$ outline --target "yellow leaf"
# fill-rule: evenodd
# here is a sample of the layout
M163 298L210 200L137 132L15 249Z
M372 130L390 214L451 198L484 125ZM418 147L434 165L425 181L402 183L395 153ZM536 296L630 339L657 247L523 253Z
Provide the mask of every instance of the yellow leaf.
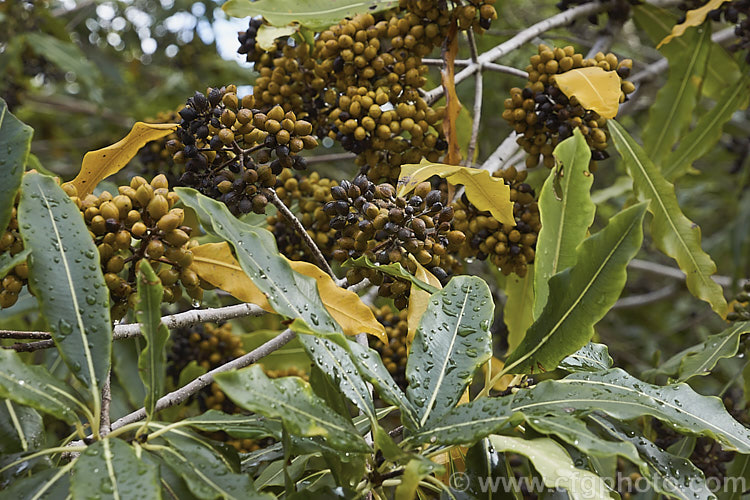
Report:
M663 45L667 44L674 38L682 36L686 30L688 28L700 25L705 21L706 17L709 12L718 8L728 0L710 0L710 1L698 9L694 9L687 12L685 17L685 21L674 26L670 34L660 41L656 48L658 49Z
M256 36L256 42L263 50L270 51L277 49L276 48L275 40L281 37L292 35L298 31L298 26L273 26L264 24L259 27Z
M233 255L228 242L205 244L192 248L193 262L190 267L200 278L214 286L229 293L241 301L255 304L269 312L275 312L266 297L255 285L245 273Z
M618 111L621 92L621 80L615 71L607 71L599 67L586 67L571 70L554 76L555 83L568 98L575 96L581 105L586 109L593 110L604 118L610 119L615 117Z
M494 376L502 371L504 367L504 362L501 360L493 356L488 363L482 366L484 373L490 368L491 376ZM494 383L491 389L498 391L502 391L506 390L513 379L514 375L508 374L503 376Z
M455 68L454 63L458 48L458 27L455 21L451 24L445 42L447 48L444 52L443 58L444 62L441 72L441 80L446 100L445 113L443 120L443 128L448 140L448 150L446 161L450 164L456 164L460 163L461 158L456 125L456 120L462 107L456 92L454 73Z
M98 183L105 178L121 170L137 153L147 143L166 136L178 129L178 124L153 124L141 122L136 122L130 132L121 140L116 143L99 150L89 152L84 156L80 172L70 183L76 187L80 198L92 192Z
M364 304L357 294L352 291L337 286L330 276L314 265L306 262L298 261L288 261L295 272L312 277L316 280L319 293L324 305L333 318L342 328L346 335L355 335L362 333L374 335L387 345L388 338L382 324L377 321L371 308Z
M412 283L410 292L407 319L408 328L406 341L407 351L409 351L421 318L427 308L430 297L430 293L423 290L413 284ZM415 274L416 278L437 288L442 289L440 282L436 277L420 264L411 256L410 257L417 266Z
M316 266L305 262L288 261L294 271L315 279L323 304L336 322L340 324L346 335L355 335L359 333L367 333L375 336L384 342L389 342L384 328L376 319L371 309L362 302L355 292L338 287L330 277ZM267 311L274 312L266 297L245 273L233 255L228 242L203 244L192 249L194 259L191 268L200 278L229 293L239 300L256 304Z
M466 196L479 210L490 212L495 219L507 226L516 226L513 214L513 204L510 200L510 188L502 178L491 176L489 172L480 169L429 162L424 160L419 164L411 164L403 165L401 169L397 192L398 196L403 196L412 190L420 183L436 175L444 179L451 184L464 184Z

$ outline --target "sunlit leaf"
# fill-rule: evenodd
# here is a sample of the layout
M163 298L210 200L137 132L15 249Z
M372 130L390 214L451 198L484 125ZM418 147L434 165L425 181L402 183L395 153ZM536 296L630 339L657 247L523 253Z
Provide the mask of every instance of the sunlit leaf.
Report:
M416 266L415 278L421 282L425 282L436 289L429 293L412 282L409 298L409 302L407 312L407 338L406 340L407 352L410 347L422 317L427 308L431 294L439 292L442 286L437 278L419 263L415 262Z
M275 26L284 26L295 22L315 31L321 31L339 22L345 18L350 18L361 13L375 13L393 8L398 6L398 0L309 0L301 4L296 0L230 0L222 6L225 13L232 17L263 16L266 21Z
M0 164L0 177L2 181L0 185L0 235L4 233L11 218L12 209L15 202L17 192L21 184L23 174L29 154L31 141L33 133L33 129L16 118L9 110L4 100L0 98L0 149L3 158Z
M534 322L533 310L535 301L534 278L536 274L535 265L528 265L526 276L520 277L515 274L511 274L506 277L504 291L507 296L503 310L503 319L508 331L507 343L509 352L515 349L523 339L528 329Z
M649 201L649 210L654 216L651 225L651 232L655 245L665 254L675 259L679 267L685 272L687 287L694 296L709 303L714 311L720 315L726 314L727 306L721 287L709 277L716 272L716 266L710 256L701 249L701 229L683 214L676 197L673 185L666 180L654 165L644 151L617 121L609 121L608 126L614 143L634 181L634 191L640 201Z
M618 111L621 92L621 80L616 71L607 71L597 66L573 69L554 76L554 82L568 98L575 96L578 101L585 109L592 110L604 118L614 118Z
M674 53L668 50L667 56L669 61L669 74L665 85L660 88L649 111L649 118L643 130L643 147L654 164L663 167L663 159L668 155L679 138L689 126L695 114L695 109L699 99L711 45L711 29L705 28L701 30L691 29L685 40L688 44L688 50Z
M709 12L718 8L728 0L709 0L708 2L699 8L687 11L685 17L685 21L674 26L671 33L667 36L657 45L657 49L663 45L668 43L675 38L683 35L687 28L701 25L705 20Z
M178 124L155 124L140 122L136 122L129 133L120 141L102 149L88 152L84 157L80 172L70 183L76 187L79 197L83 198L87 194L92 193L94 189L101 180L121 170L138 152L147 143L166 136L178 129Z
M275 26L264 24L258 28L256 36L256 42L262 50L270 51L275 50L276 46L275 42L278 38L291 35L297 32L297 27L293 26Z
M414 189L417 185L433 176L444 178L452 185L464 184L466 196L477 209L490 212L495 219L507 226L515 226L515 220L513 214L513 204L510 199L510 188L501 177L494 177L486 170L429 162L424 160L419 164L402 165L398 183L397 193L400 197Z
M538 318L546 303L549 291L549 278L576 263L576 248L584 240L593 221L596 208L591 199L590 191L593 183L593 176L589 171L590 149L580 130L576 127L573 137L564 140L555 149L553 153L562 166L561 172L551 171L542 188L539 198L539 207L541 226L538 238L534 263L534 294L533 317ZM556 194L554 184L560 174L558 183L560 192Z

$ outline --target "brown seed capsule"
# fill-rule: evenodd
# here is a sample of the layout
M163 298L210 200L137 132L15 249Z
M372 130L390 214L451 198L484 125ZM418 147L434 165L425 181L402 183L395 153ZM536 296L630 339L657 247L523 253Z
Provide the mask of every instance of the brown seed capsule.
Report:
M158 259L162 257L165 252L165 248L163 243L159 240L151 240L148 244L146 248L146 255L151 259Z
M168 244L175 247L179 247L187 243L190 238L188 234L180 229L173 229L165 234L164 239Z
M181 226L184 220L184 213L183 209L175 208L170 210L167 214L160 218L157 223L157 227L164 232L168 232L173 230Z
M160 195L155 195L147 205L147 211L153 220L158 221L162 217L168 213L169 209L169 204L167 200L164 196Z

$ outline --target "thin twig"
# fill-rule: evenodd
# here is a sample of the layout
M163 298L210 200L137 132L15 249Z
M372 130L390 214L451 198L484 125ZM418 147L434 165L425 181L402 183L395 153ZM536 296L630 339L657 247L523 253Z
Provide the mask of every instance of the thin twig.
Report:
M475 73L475 91L473 107L473 116L472 130L469 144L467 148L467 155L463 165L470 165L474 156L477 144L481 118L483 90L483 78L482 67ZM478 63L478 54L475 37L473 29L468 29L467 34L471 54L471 58L474 63Z
M673 267L651 262L638 259L632 259L628 265L629 268L640 270L683 281L686 276L682 270ZM718 284L723 287L731 287L733 280L729 276L714 275L710 277ZM750 280L744 279L737 282L742 285Z
M305 228L278 196L274 189L267 189L263 191L268 200L273 204L284 217L291 224L302 239L315 260L318 266L335 280L337 279L330 266L318 247L307 232Z
M528 78L528 72L509 66L502 65L490 62L481 63L482 70L489 70L520 77L526 79ZM442 66L442 60L434 58L422 59L422 64L433 66ZM463 59L461 60L455 60L455 66L465 67L473 63L471 59Z
M110 410L111 402L111 370L109 370L106 377L104 385L102 389L101 402L100 431L100 435L103 437L111 432Z
M356 158L356 154L348 152L344 152L342 153L333 153L329 154L306 157L305 159L308 165L316 163L332 162L337 161L352 160Z
M621 309L638 307L663 300L674 294L677 290L677 288L673 283L657 290L643 294L626 297L619 299L612 307L612 309Z
M239 317L258 316L267 312L255 304L243 303L219 308L210 308L193 310L166 316L161 318L162 323L170 329L174 329L200 323L222 321ZM120 325L115 326L113 333L113 340L125 339L141 335L141 324L136 323L132 324ZM13 349L19 352L29 352L54 347L54 342L50 340L43 340L38 342L18 343L3 348ZM46 332L34 332L41 334Z
M49 332L33 331L22 331L4 330L0 330L0 338L13 339L49 339L50 335Z

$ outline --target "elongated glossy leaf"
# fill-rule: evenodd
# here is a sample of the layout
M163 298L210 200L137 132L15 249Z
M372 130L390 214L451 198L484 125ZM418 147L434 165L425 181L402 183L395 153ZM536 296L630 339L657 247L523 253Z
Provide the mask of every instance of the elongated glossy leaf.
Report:
M572 500L587 499L613 499L604 480L588 470L576 468L572 459L561 445L549 438L540 438L527 440L517 437L492 435L490 438L493 448L499 452L514 452L528 457L536 470L541 476L545 486L565 489Z
M186 431L177 430L166 433L164 437L171 447L159 449L159 455L175 473L182 477L191 492L199 498L209 500L220 498L228 500L244 500L267 499L274 498L268 495L258 493L252 480L249 475L238 473L236 465L226 457L219 453L202 438Z
M281 427L279 422L254 415L229 414L214 410L209 410L202 414L184 420L187 424L196 429L207 432L213 432L222 431L234 437L242 439L255 439L262 437L270 436L281 439Z
M573 372L576 371L601 371L606 370L612 367L613 361L608 352L607 345L590 342L574 353L564 358L560 363L559 367L565 370Z
M314 395L309 385L298 377L286 377L271 380L267 377L260 366L255 365L235 372L226 372L215 375L216 382L229 398L242 408L273 418L280 418L290 433L299 436L323 436L330 445L338 449L354 452L366 452L370 449L351 423L327 407L321 398Z
M22 194L19 209L19 224L25 246L31 249L29 260L29 284L39 301L41 309L49 324L52 337L63 359L73 374L90 392L95 414L99 412L101 387L109 374L112 337L109 307L109 295L101 269L98 252L78 208L52 178L28 172L24 177Z
M699 395L687 384L658 386L642 382L621 369L614 368L603 372L575 373L556 381L544 381L529 389L521 389L514 395L513 410L532 418L535 414L545 414L564 412L573 415L587 414L596 411L603 412L617 419L626 420L646 415L651 415L672 425L675 429L689 434L710 436L718 441L725 447L744 453L750 452L750 431L728 414L719 398Z
M657 49L663 45L668 43L675 38L683 36L687 29L691 27L696 27L704 23L709 12L718 8L728 0L709 0L706 4L696 9L692 9L687 12L685 16L685 20L681 23L674 26L671 33L667 36L657 45Z
M11 218L12 208L16 198L16 194L21 184L23 174L30 150L31 139L33 134L33 129L16 118L8 109L6 102L0 98L0 149L2 156L0 160L0 177L3 181L0 185L0 235L4 233Z
M733 357L737 353L741 336L750 333L750 322L738 322L719 333L708 337L705 341L681 351L663 363L653 374L659 374L672 376L676 375L680 381L685 381L694 376L708 374L720 359Z
M163 294L163 287L158 277L147 260L143 259L139 265L137 289L138 293L136 315L138 322L142 325L141 329L146 345L140 354L138 364L139 374L146 390L144 405L149 420L154 417L155 406L157 401L164 393L166 370L166 345L169 338L169 332L166 326L161 321L161 305Z
M45 367L25 363L14 350L0 349L0 393L0 398L6 398L15 402L31 407L59 418L70 424L75 423L77 419L75 412L76 406L82 404L77 401L77 397L69 391L68 387L50 374Z
M437 292L440 288L432 285L416 277L403 268L399 262L386 265L380 265L372 262L364 255L356 259L349 259L343 263L343 267L353 266L354 267L365 267L371 269L376 269L388 275L408 281L417 287L431 294Z
M26 248L15 255L11 255L10 252L5 252L0 255L0 279L4 278L13 268L19 264L23 263L31 252L30 248Z
M675 194L673 185L666 180L654 165L642 148L638 145L621 125L615 121L609 121L608 125L614 143L634 181L634 190L639 200L649 202L649 210L654 216L651 226L651 234L657 247L668 256L674 258L679 266L687 274L686 283L691 293L700 299L708 302L717 314L725 315L727 306L721 287L709 277L716 272L716 266L709 255L701 249L701 229L682 213Z
M737 64L727 51L717 44L712 44L703 90L703 94L715 99L729 86L739 78L740 72ZM633 8L633 17L637 25L644 30L653 43L657 43L669 34L676 21L676 16L668 10L645 3ZM687 52L689 48L688 44L681 36L672 40L669 44L663 46L659 49L663 54L673 56L677 54Z
M416 429L418 425L417 420L417 410L411 402L397 385L384 365L377 351L373 349L349 341L346 346L352 355L352 359L359 371L360 375L374 386L382 400L401 409L403 424L411 429Z
M528 329L534 322L533 310L535 302L535 290L534 283L536 274L535 265L528 265L525 277L519 277L513 273L506 277L504 291L506 295L506 300L503 311L503 319L508 330L508 349L513 350L520 344Z
M539 199L539 208L542 227L539 233L534 264L534 318L538 318L547 301L549 278L576 263L576 247L585 239L588 229L593 222L596 209L590 194L593 178L588 169L591 156L590 149L579 129L575 128L574 136L561 142L553 152L558 161L562 164L561 177L557 180L558 172L553 170L543 185ZM555 181L559 182L560 192L555 194Z
M647 478L656 492L665 494L671 497L686 500L707 500L716 498L707 485L703 473L688 460L662 450L650 441L638 435L631 428L628 433L619 429L605 418L597 415L593 415L588 418L597 423L609 434L625 443L632 443L637 449L642 460L640 463L636 462L643 476Z
M121 439L104 439L89 445L76 461L73 466L70 490L73 500L87 500L91 498L133 500L161 499L158 470L155 465L140 460L131 446Z
M494 313L494 306L489 288L481 278L468 276L458 276L453 278L441 292L433 295L419 325L406 365L406 377L408 381L407 396L417 408L420 426L437 420L457 404L477 369L491 357L491 336L489 329Z
M410 164L402 166L399 178L397 192L400 197L414 189L417 185L433 176L439 176L454 185L464 185L466 197L480 210L490 212L495 219L507 226L515 226L515 220L513 216L513 204L510 200L510 188L502 178L491 176L489 172L485 170L430 162L424 159L420 164Z
M745 485L750 484L750 455L736 455L727 468L726 476L726 480L731 482L729 488L724 490L722 495L720 496L721 500L739 500L747 489Z
M553 76L554 81L563 93L569 98L574 96L585 109L593 110L602 117L609 119L614 118L618 112L621 93L621 81L616 71L607 71L597 66L573 69Z
M677 148L668 155L661 165L664 177L669 181L673 181L688 171L694 161L708 153L714 147L721 137L723 125L728 122L736 110L746 105L748 99L750 80L744 76L734 84L725 89L712 109L700 117L693 130L682 138Z
M144 451L141 455L141 459L145 462L155 465L159 468L159 474L162 496L163 499L196 500L197 498L189 489L182 477L173 471L160 456L152 452Z
M589 456L607 457L612 456L620 456L627 459L632 463L643 466L641 459L635 446L631 442L612 441L599 437L590 430L582 420L569 415L559 413L550 416L536 415L526 420L529 425L538 432L542 434L555 436Z
M669 74L666 84L660 88L649 111L649 118L643 130L643 147L647 154L655 165L662 165L665 158L679 138L689 126L693 118L696 105L700 96L701 86L705 72L711 43L711 31L709 27L691 29L685 38L689 48L685 51L666 53L669 63Z
M196 212L202 225L208 230L228 241L234 249L241 267L265 295L276 312L291 319L302 318L315 332L342 332L341 326L333 320L323 304L314 279L294 272L287 261L279 254L273 234L266 230L248 225L235 218L223 204L207 197L190 188L176 188L181 200Z
M619 296L626 280L626 266L639 250L642 240L642 221L647 207L642 203L624 210L612 218L606 227L586 240L578 247L576 264L551 278L549 285L550 294L547 306L530 328L522 342L510 355L506 361L505 372L510 373L522 373L553 370L563 358L584 346L593 337L593 326L603 317Z
M398 0L311 0L301 3L296 0L229 0L222 7L226 14L233 17L262 16L271 24L277 26L283 26L293 23L298 23L314 31L320 31L333 25L345 18L350 18L361 13L374 13L393 8L398 6Z
M15 481L6 489L0 491L0 497L4 499L23 500L31 499L38 500L56 500L68 497L70 486L70 469L74 466L74 461L64 466L46 469L36 473L29 477Z
M314 336L314 332L308 329L304 323L296 321L291 324L291 329L298 333L302 334L299 338L313 363L330 378L331 382L355 405L373 422L377 422L374 405L366 383L359 375L357 368L346 349L331 340ZM343 337L338 337L337 341L344 344L348 341Z
M44 428L41 415L34 409L14 403L10 399L0 400L0 454L23 452L39 448L43 444L44 438Z

